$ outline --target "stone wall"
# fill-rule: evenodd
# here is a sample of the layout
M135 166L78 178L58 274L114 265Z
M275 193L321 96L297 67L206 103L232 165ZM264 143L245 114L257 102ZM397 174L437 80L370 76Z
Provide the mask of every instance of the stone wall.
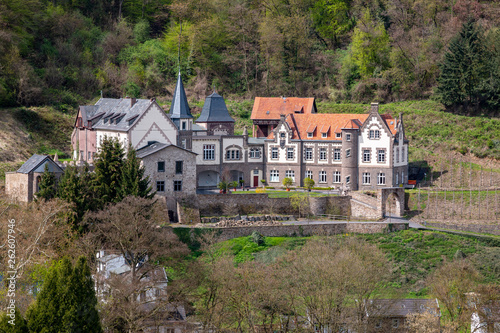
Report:
M260 214L299 214L292 208L289 198L269 198L267 194L206 194L198 196L199 207L201 216L221 216ZM348 215L350 211L350 206L349 197L332 196L330 197L310 197L310 203L311 213L314 215L328 214L339 215Z
M365 217L375 219L379 219L383 217L381 211L379 207L378 199L361 192L352 191L354 192L350 192L352 198L351 203L351 208L352 216L357 217Z
M5 183L6 195L10 197L12 200L17 201L24 202L28 202L30 198L30 192L32 184L29 183L29 175L21 173L13 172L5 172Z
M391 232L408 229L408 223L392 223L367 222L365 223L336 223L317 225L294 225L272 226L235 227L217 228L212 228L217 232L219 241L229 240L233 238L249 236L255 231L267 237L284 237L322 235L333 235L349 233L366 233L370 234L374 233Z
M470 224L454 224L444 223L430 222L426 222L425 226L431 228L451 229L456 230L467 232L483 233L487 233L496 235L500 235L500 225L492 225Z

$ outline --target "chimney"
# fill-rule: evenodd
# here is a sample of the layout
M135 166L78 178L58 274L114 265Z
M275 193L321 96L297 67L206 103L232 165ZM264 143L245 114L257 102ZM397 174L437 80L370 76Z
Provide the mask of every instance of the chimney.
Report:
M133 97L131 98L130 99L131 102L130 107L133 107L134 103L135 104L137 100L135 97Z
M370 113L378 113L379 111L378 112L379 108L379 103L377 102L372 102L371 104L371 108Z

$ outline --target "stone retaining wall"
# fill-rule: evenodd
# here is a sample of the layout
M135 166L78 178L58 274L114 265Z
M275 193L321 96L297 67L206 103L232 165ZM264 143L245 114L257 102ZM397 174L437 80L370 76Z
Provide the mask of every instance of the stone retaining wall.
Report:
M201 216L245 215L254 214L291 214L296 215L299 213L291 207L290 198L270 198L265 194L202 194L198 195L199 208ZM313 215L329 214L336 215L349 215L350 211L350 197L330 196L328 197L310 197L310 213Z
M432 222L426 222L425 226L433 228L450 229L467 232L483 233L487 233L496 235L500 235L500 225L492 225L470 224L465 224L461 225L444 223Z
M338 223L315 225L294 225L272 226L237 227L217 228L213 229L218 233L220 241L228 240L233 238L249 236L255 231L267 237L301 236L324 235L332 235L350 233L366 233L370 234L374 233L391 232L408 229L408 223L390 223L369 222L365 223Z

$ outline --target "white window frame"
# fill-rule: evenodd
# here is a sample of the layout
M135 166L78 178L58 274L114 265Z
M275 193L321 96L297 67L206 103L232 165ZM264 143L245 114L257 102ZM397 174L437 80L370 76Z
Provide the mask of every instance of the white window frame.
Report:
M351 176L349 175L347 176L346 177L346 184L350 184L351 180Z
M363 149L363 162L366 163L370 163L371 155L371 150L369 149Z
M287 178L291 178L294 183L295 181L295 175L294 170L286 170L285 173L285 177Z
M271 150L271 159L278 159L279 157L278 148L276 147L272 147Z
M336 133L336 138L341 138L341 133Z
M385 185L386 183L386 178L385 173L378 173L377 176L377 185Z
M230 149L226 151L226 160L240 160L240 150L238 149Z
M322 138L327 138L327 133L322 133Z
M313 179L313 171L307 170L305 173L305 178L308 178Z
M251 148L249 152L249 158L257 159L261 157L260 153L260 149L258 148Z
M319 183L327 183L327 172L325 171L320 171L319 174Z
M381 149L380 149L378 150L377 151L377 159L378 163L385 163L385 152L386 154L385 150Z
M352 134L348 133L346 135L346 141L351 141L351 135Z
M363 172L363 177L362 182L363 180L363 185L370 185L371 181L371 174L367 172L365 172L364 174Z
M351 156L351 149L349 148L350 149L346 149L346 158L352 157Z
M279 182L279 170L270 170L270 182Z
M319 160L325 161L326 159L327 161L327 148L320 148Z
M205 144L207 145L203 145L203 160L215 160L215 145L213 144Z
M287 159L294 159L295 154L294 153L295 149L294 148L288 147L287 150Z
M307 134L307 138L313 138L313 133L312 132L308 132Z
M334 151L334 161L340 161L341 159L341 149L339 148L335 148Z
M335 171L333 174L333 183L341 183L341 172L339 171Z
M306 147L305 150L305 160L311 161L312 159L313 161L313 148L311 147Z

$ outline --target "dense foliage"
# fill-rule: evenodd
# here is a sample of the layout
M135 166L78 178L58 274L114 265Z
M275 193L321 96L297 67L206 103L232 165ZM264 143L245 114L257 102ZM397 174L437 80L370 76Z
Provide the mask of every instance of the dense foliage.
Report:
M446 76L448 58L443 56L447 51L454 52L455 44L463 25L473 19L481 32L481 48L490 54L491 70L481 83L485 105L498 105L500 65L499 3L473 0L382 0L372 1L350 0L204 0L96 1L32 0L26 1L0 0L0 105L33 105L54 104L64 111L97 96L101 89L106 97L121 97L125 95L149 97L169 95L179 65L188 82L187 86L197 100L213 87L224 93L252 97L258 95L274 95L315 96L332 100L361 102L427 98L433 94L441 68ZM445 93L441 89L445 103L455 106Z

